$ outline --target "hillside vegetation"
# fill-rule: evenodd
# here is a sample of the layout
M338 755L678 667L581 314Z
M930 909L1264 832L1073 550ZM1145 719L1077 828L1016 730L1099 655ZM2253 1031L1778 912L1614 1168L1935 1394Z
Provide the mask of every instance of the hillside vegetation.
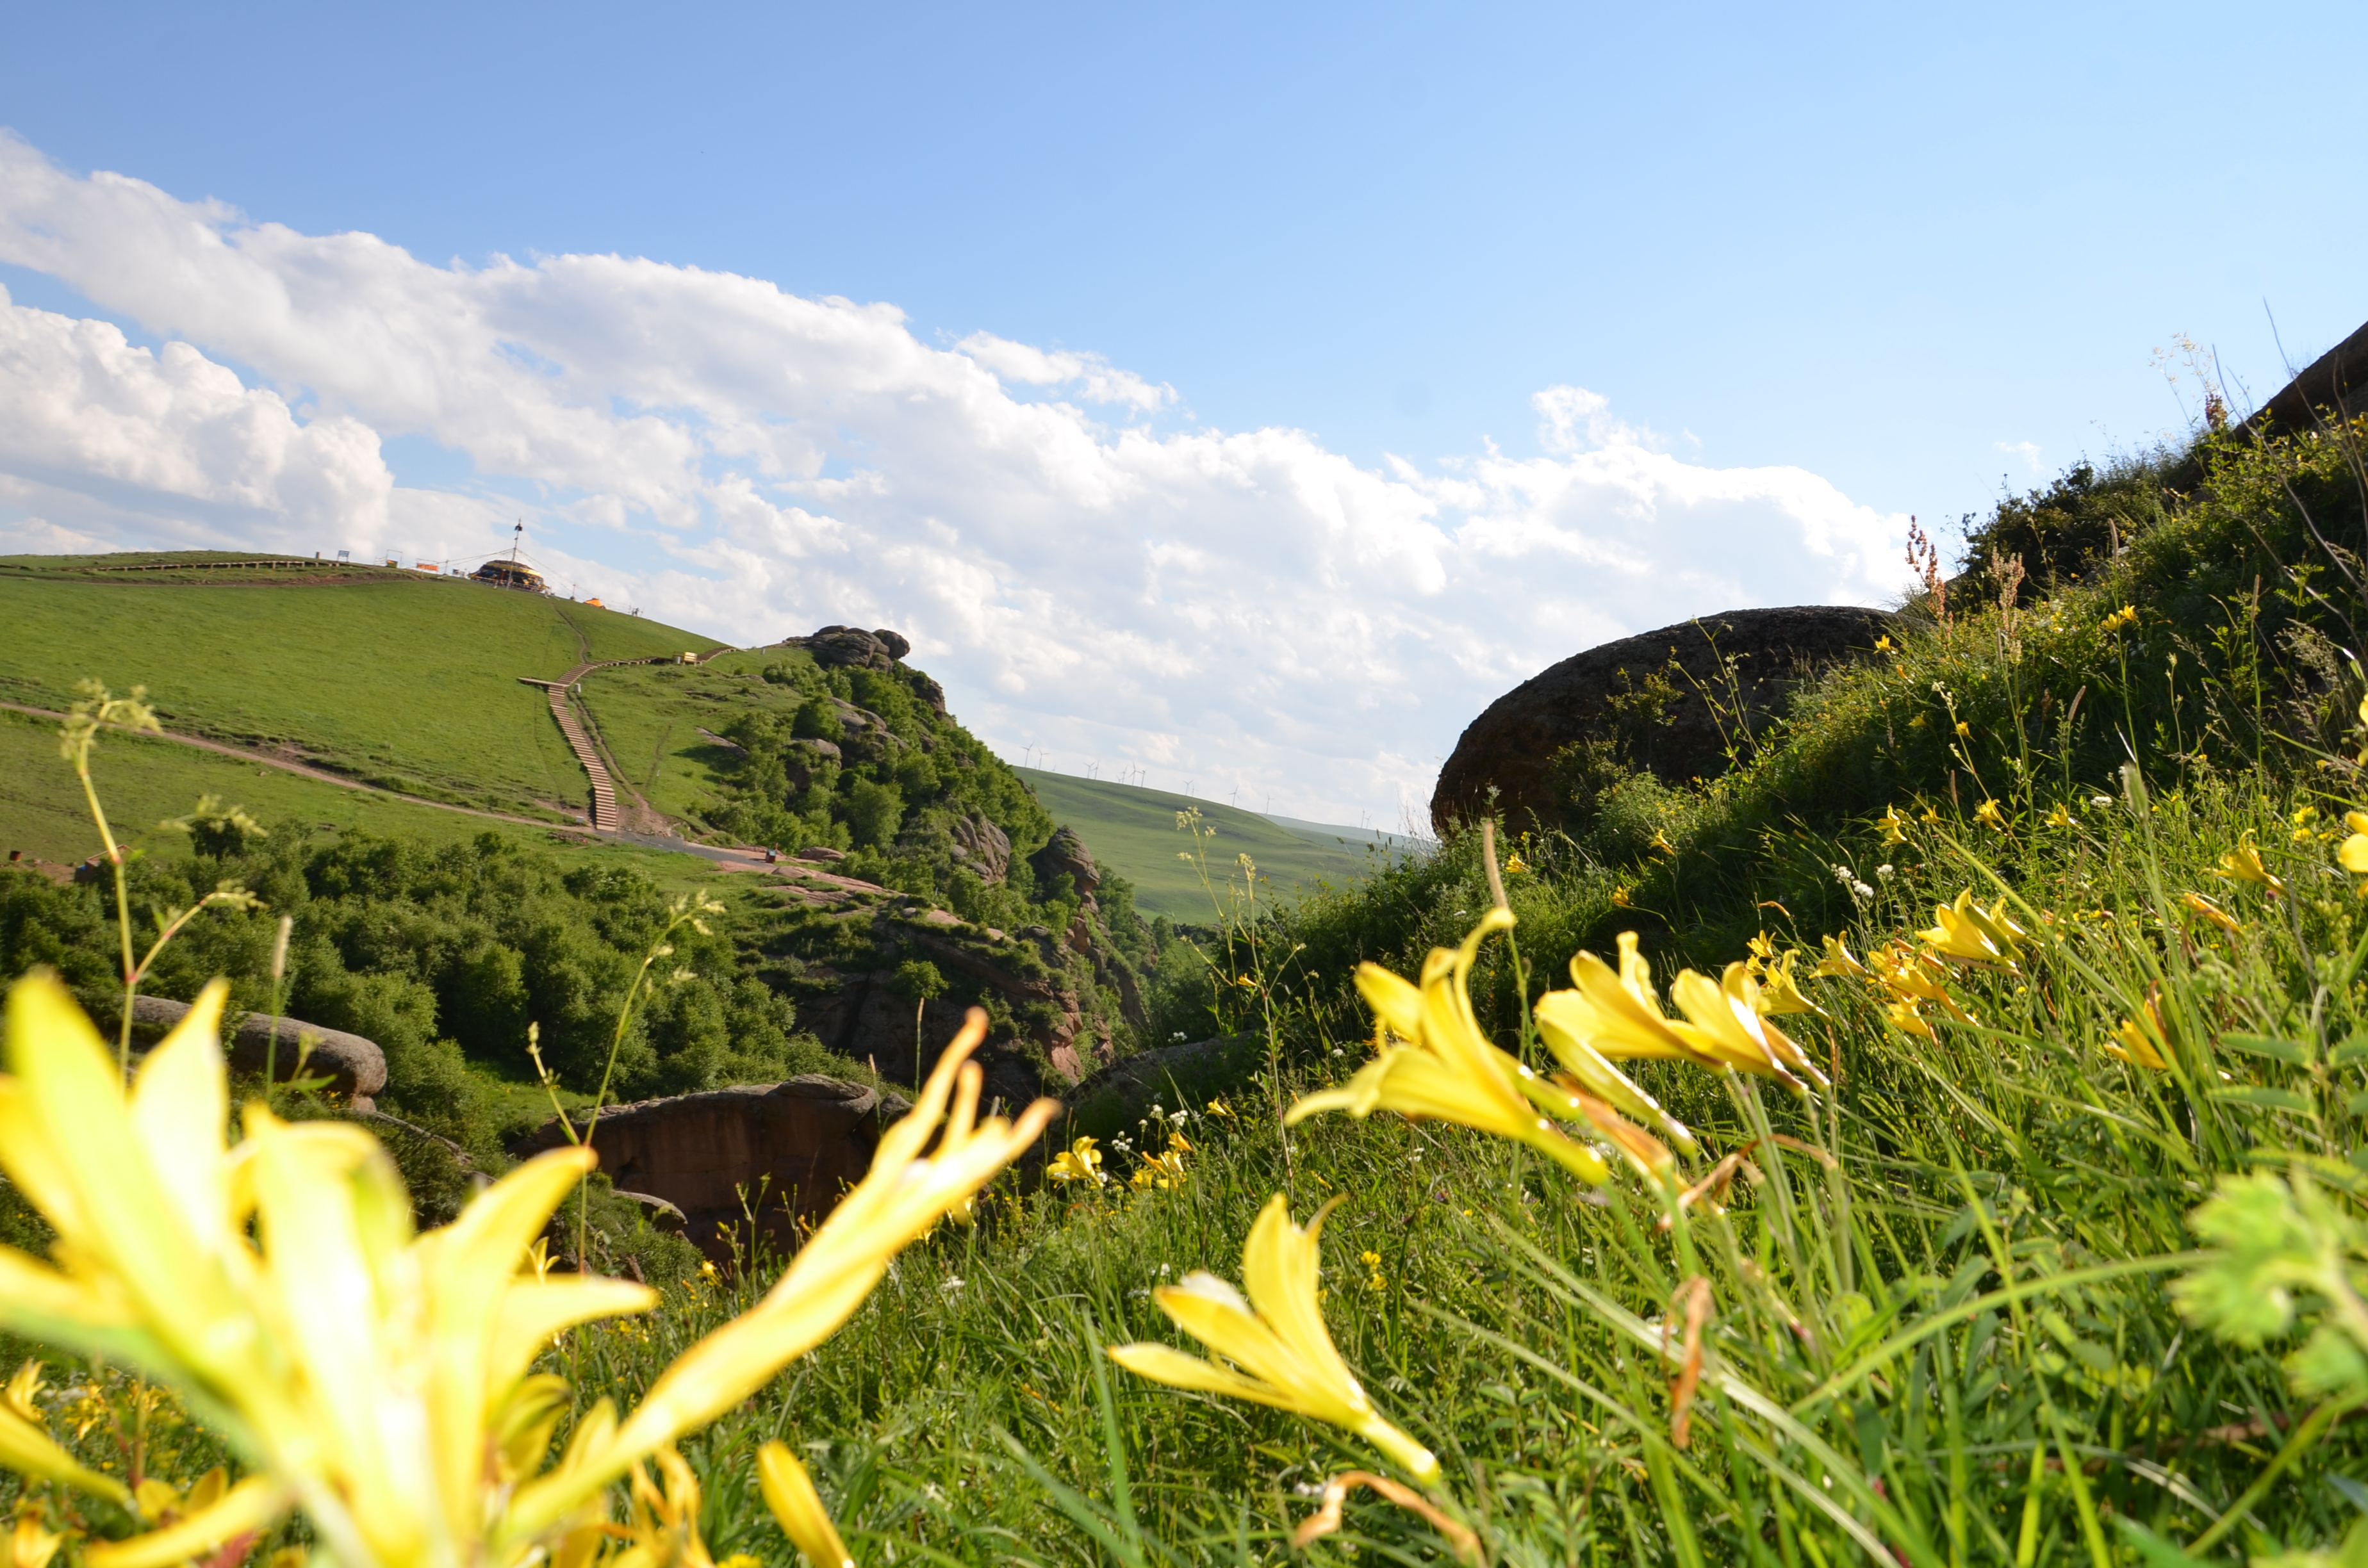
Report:
M63 711L82 678L97 677L120 689L139 683L174 730L263 746L399 792L561 821L581 816L586 791L581 769L547 716L544 694L518 677L556 678L586 660L653 657L715 647L714 641L614 611L470 583L379 572L311 577L268 573L111 575L73 570L82 562L22 557L0 560L0 619L11 631L0 643L0 699Z
M1754 1565L2356 1562L2368 1545L2360 1412L2368 1401L2368 824L2359 646L2368 426L2276 437L2203 432L2192 449L2089 471L1998 508L1953 589L1934 579L1878 664L1827 676L1706 787L1598 773L1565 825L1504 841L1479 830L1285 906L1249 903L1156 964L1144 1006L1152 1036L1247 1035L1254 1067L1213 1094L1159 1095L1132 1129L968 1199L948 1187L877 1244L894 1253L819 1320L837 1333L680 1439L687 1467L610 1517L658 1562L835 1560L825 1513L862 1562L1365 1561ZM916 889L955 896L954 819L999 809L945 782L962 743L852 672L761 668L711 809L753 833L844 833L852 856L910 841ZM814 1277L761 1254L669 1287L655 1311L573 1331L544 1358L558 1437L599 1450L596 1395L630 1409L727 1321L813 1301ZM933 1179L919 1124L859 1211ZM129 1515L33 1489L40 1517L120 1536ZM50 1423L88 1463L122 1465L107 1426ZM838 774L789 767L837 720ZM127 1410L138 1391L95 1379L74 1397ZM190 1437L171 1471L190 1478L220 1449ZM802 1257L843 1258L851 1240L826 1229ZM1224 837L1183 843L1224 880ZM1251 1312L1200 1269L1247 1285ZM251 979L256 953L214 958Z

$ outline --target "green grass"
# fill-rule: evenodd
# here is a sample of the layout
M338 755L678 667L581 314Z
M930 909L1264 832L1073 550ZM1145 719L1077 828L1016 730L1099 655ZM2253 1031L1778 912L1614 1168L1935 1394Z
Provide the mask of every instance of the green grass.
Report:
M620 777L658 812L680 821L717 801L718 765L731 755L700 733L702 728L720 733L736 712L752 708L787 716L803 698L796 689L763 682L757 675L768 664L811 664L803 650L762 649L727 654L700 666L629 666L593 672L578 687L580 700L591 715Z
M167 727L240 743L273 746L403 792L497 810L557 817L583 810L585 778L549 717L544 694L518 677L556 678L582 659L639 657L713 646L711 640L615 612L465 583L382 578L348 585L105 583L0 573L0 620L11 632L0 644L0 698L58 710L73 699L76 680L95 676L120 691L144 684Z
M318 781L165 740L110 733L101 739L93 767L120 842L128 847L171 855L186 854L189 840L158 824L188 813L201 793L243 806L273 831L404 835L436 845L465 842L487 832L583 863L631 867L675 892L697 887L737 892L750 878L716 870L710 863L679 854L603 843ZM76 777L59 755L55 724L0 710L0 851L21 849L28 858L70 865L102 851Z
M1284 826L1252 812L1182 795L1030 768L1016 768L1055 819L1077 831L1097 858L1135 884L1137 908L1180 922L1207 925L1221 918L1197 867L1177 858L1193 848L1191 838L1177 827L1177 812L1197 810L1216 836L1206 844L1210 872L1222 895L1227 878L1238 879L1236 855L1248 854L1258 869L1260 900L1290 900L1322 884L1347 886L1370 873L1373 857L1352 846Z

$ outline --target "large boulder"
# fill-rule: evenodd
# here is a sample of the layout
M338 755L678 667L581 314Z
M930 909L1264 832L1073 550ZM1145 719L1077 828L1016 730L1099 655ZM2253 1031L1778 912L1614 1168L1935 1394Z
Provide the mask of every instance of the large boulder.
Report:
M910 651L910 642L897 632L884 629L873 631L840 625L829 625L806 637L789 639L791 644L804 647L817 664L825 667L871 668L883 671L893 669L903 654Z
M867 1173L881 1132L910 1108L903 1097L822 1075L801 1075L775 1085L745 1085L609 1108L589 1135L603 1171L620 1193L661 1200L682 1214L688 1237L718 1261L728 1260L732 1227L746 1224L742 1195L777 1249L786 1254L798 1244L797 1223L818 1221ZM521 1156L560 1147L568 1140L555 1117L511 1150ZM574 1119L580 1136L586 1118L580 1112Z
M275 1060L272 1050L275 1020L260 1014L238 1015L225 1051L231 1065L239 1071L261 1074L269 1065L280 1081L295 1077L301 1058L305 1076L328 1078L331 1091L348 1096L355 1109L371 1110L374 1097L384 1089L387 1074L384 1054L378 1043L360 1036L284 1017L277 1020L278 1048ZM143 1051L153 1045L191 1011L189 1003L141 994L132 1003L133 1042ZM120 1003L97 1001L92 1015L120 1026Z
M1717 776L1728 767L1726 749L1739 724L1759 729L1778 715L1783 697L1799 682L1840 660L1865 656L1897 620L1889 612L1861 607L1807 606L1728 611L1608 643L1564 659L1497 699L1466 728L1441 771L1430 807L1435 829L1478 821L1493 809L1516 829L1556 824L1559 809L1551 771L1557 753L1576 742L1596 739L1617 743L1625 762L1672 785Z

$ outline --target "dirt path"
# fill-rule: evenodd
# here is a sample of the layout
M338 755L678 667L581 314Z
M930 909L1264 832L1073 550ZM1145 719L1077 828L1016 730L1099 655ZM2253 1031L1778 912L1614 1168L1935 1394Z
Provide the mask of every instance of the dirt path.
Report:
M354 779L331 771L279 757L258 750L167 731L124 733L150 733L158 738L339 787L395 801L484 819L563 832L583 834L587 830L577 825L492 812L413 796ZM46 720L63 722L67 714L11 702L0 702L0 709Z

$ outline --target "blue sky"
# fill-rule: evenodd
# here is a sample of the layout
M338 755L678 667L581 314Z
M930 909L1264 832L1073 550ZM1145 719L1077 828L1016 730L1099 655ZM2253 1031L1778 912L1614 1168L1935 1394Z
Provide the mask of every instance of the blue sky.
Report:
M68 177L106 170L306 236L373 235L431 268L608 255L768 281L789 296L893 305L916 345L943 352L977 337L1083 356L1170 394L1101 423L1155 436L1287 429L1366 472L1542 458L1576 449L1537 403L1547 388L1584 389L1609 407L1585 445L1628 438L1702 471L1801 470L1877 517L1954 518L2088 454L2136 445L2184 418L2149 353L2189 333L2259 398L2284 379L2269 312L2297 363L2368 320L2356 259L2368 246L2348 147L2368 13L2297 6L2254 17L2197 6L1765 7L756 7L252 6L200 19L181 7L9 6L0 121ZM17 306L113 321L148 347L180 337L297 411L347 409L375 434L399 496L465 488L550 497L552 546L627 572L719 573L624 501L605 543L568 506L600 485L502 463L358 389L340 394L189 310L18 245L0 276ZM1271 703L1175 719L1168 731L1279 747L1258 767L1301 787L1297 813L1394 809L1481 701L1598 632L1639 630L1615 597L1479 654L1442 655L1445 624L1422 634L1432 659L1458 665L1384 763L1355 759ZM1013 673L951 634L935 650L997 739L1116 756L1125 725L1076 732L1081 688ZM1379 682L1360 710L1408 684L1407 655L1318 672ZM861 471L883 438L855 429L814 471L823 480ZM1713 545L1670 522L1651 536L1669 562ZM1787 587L1796 597L1867 597L1864 574ZM1003 386L1020 403L1070 395L1006 367ZM55 497L16 511L88 532Z

